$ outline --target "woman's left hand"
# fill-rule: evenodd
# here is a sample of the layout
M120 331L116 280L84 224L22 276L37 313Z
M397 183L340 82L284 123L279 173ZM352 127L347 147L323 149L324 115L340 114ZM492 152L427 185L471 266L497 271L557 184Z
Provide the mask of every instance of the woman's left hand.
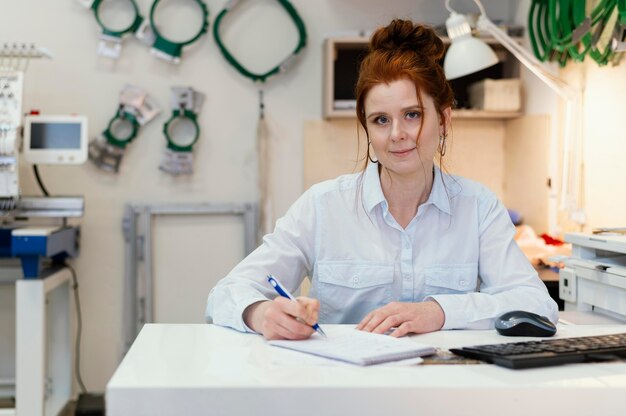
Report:
M385 333L391 329L396 328L390 335L396 337L400 337L410 333L423 333L436 331L441 329L445 321L445 313L436 301L430 300L424 302L414 303L392 302L367 314L356 328L367 332L380 333Z

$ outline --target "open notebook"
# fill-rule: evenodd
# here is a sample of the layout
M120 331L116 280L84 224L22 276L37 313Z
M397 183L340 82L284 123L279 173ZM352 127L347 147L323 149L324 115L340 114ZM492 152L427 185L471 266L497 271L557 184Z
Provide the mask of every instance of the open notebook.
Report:
M360 331L353 328L341 328L341 331L329 331L327 339L315 333L310 339L293 341L289 340L270 340L269 344L275 346L365 366L419 357L435 353L435 348L431 346L414 342L406 338L396 338L386 335L376 334Z

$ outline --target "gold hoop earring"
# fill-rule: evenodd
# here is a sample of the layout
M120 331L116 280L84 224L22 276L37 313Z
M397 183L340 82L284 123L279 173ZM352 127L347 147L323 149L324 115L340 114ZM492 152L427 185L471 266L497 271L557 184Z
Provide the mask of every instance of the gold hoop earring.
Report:
M446 152L446 147L447 133L445 132L439 135L439 152L441 156L444 156Z

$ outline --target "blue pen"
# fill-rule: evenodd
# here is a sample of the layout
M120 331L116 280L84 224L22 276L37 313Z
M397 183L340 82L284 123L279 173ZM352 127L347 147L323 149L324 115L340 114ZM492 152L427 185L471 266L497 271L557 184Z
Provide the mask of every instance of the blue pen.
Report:
M290 293L287 289L283 287L281 283L272 275L268 275L267 278L268 281L276 291L279 295L292 300L297 301ZM317 322L311 327L322 336L327 337L327 336Z

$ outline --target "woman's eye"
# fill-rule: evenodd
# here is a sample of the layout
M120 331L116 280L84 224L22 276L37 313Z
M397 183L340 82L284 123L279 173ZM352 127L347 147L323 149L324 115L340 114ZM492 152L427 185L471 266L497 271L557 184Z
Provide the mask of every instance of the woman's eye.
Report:
M386 124L389 120L386 116L379 116L374 119L374 123L380 125Z
M406 118L409 119L418 119L421 117L421 113L418 111L411 111L406 113Z

